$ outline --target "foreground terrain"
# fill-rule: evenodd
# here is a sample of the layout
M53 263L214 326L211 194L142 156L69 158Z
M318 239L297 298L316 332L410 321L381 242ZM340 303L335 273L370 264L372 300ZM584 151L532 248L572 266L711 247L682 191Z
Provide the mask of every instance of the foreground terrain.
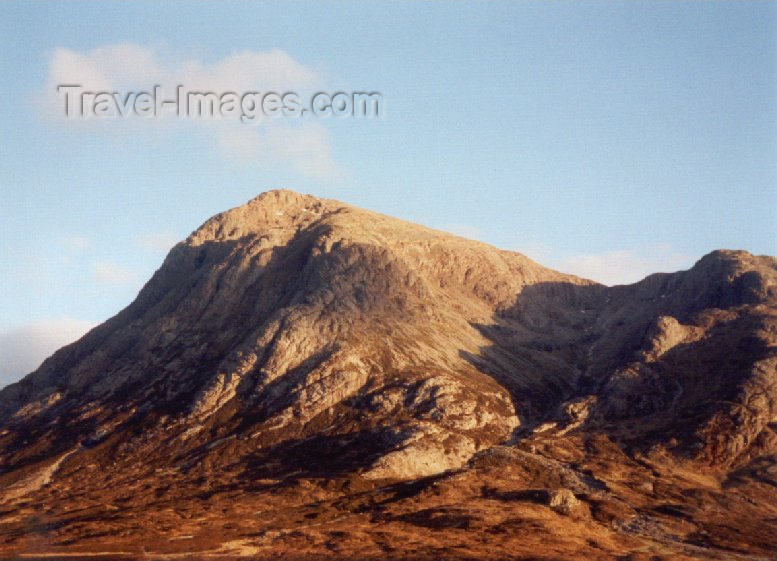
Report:
M757 560L777 558L777 259L735 251L716 251L700 259L690 271L653 275L634 285L610 287L547 269L522 256L328 200L274 190L208 221L174 249L131 306L45 361L37 371L0 392L0 558L67 556L132 558L373 559Z

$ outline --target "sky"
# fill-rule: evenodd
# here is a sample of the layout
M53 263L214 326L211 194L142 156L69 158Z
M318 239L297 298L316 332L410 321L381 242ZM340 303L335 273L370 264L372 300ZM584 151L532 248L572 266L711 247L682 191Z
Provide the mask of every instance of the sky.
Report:
M0 387L35 369L43 358L129 304L175 242L184 238L214 213L242 204L267 189L285 188L339 200L521 252L546 265L610 284L633 282L652 272L685 269L714 248L744 249L757 254L777 255L777 2L347 2L242 3L238 2L32 2L0 2ZM67 119L57 85L70 83L111 91L147 91L158 85L185 84L218 91L379 92L384 101L382 118L262 118L254 126L224 119Z

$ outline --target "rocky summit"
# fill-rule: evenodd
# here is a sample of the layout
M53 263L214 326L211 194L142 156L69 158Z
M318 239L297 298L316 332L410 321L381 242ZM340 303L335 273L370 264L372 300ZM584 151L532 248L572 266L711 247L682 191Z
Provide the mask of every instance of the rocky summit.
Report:
M78 341L55 352L38 370L0 391L0 557L155 559L370 559L609 560L765 560L777 557L777 258L720 250L702 257L689 271L652 275L634 285L609 287L545 268L524 256L333 201L275 190L212 218L174 248L131 305Z

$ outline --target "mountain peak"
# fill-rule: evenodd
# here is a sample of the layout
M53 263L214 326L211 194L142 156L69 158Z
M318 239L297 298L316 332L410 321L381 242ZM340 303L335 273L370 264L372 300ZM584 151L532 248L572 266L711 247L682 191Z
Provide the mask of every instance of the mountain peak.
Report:
M274 229L283 229L303 227L321 218L324 214L347 208L347 206L336 201L326 200L284 189L267 191L242 205L216 215L207 221L186 240L193 245L201 245L204 241L233 240L251 234L255 234Z
M366 536L391 536L392 557L412 558L417 552L401 540L409 523L453 538L464 527L486 528L482 540L502 540L506 528L527 516L548 535L599 536L615 559L642 537L629 524L649 520L649 537L687 534L685 541L663 543L663 550L688 553L688 541L729 539L740 548L742 535L773 535L748 529L747 522L771 516L777 488L759 482L777 451L772 421L777 417L777 300L774 259L724 251L705 256L691 271L656 275L634 285L610 288L542 267L522 255L333 201L281 190L264 193L241 206L214 216L175 248L129 308L46 360L40 369L0 392L0 500L13 515L0 526L0 550L21 551L26 527L55 528L57 543L137 553L139 522L144 543L163 526L201 539L199 551L227 551L236 542L250 552L300 554L286 542L300 532L301 545L345 540L360 548ZM718 501L722 481L733 481L750 502ZM675 516L670 502L683 495L698 497L698 509ZM95 527L82 511L102 512L111 530ZM657 516L677 518L659 534ZM365 548L363 558L379 558L379 546ZM178 551L179 544L165 541L162 551ZM721 519L737 527L721 535Z

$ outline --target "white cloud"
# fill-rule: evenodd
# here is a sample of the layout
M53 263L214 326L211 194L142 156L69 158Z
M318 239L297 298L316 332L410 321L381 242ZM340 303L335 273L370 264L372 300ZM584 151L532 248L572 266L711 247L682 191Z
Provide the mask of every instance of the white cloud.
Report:
M570 273L609 285L626 284L637 282L650 274L660 272L672 272L693 266L694 258L668 245L653 246L626 250L615 250L594 254L585 254L573 255L553 260L551 265L564 272Z
M321 79L315 71L302 64L280 49L238 52L212 62L178 56L149 47L130 43L102 46L90 51L81 52L63 48L55 48L50 55L47 84L41 97L44 113L58 124L114 132L130 127L157 127L161 124L182 124L184 120L176 117L173 108L165 111L162 118L148 119L130 119L66 118L64 107L64 94L57 91L58 85L78 85L91 92L151 92L156 85L162 86L163 99L174 99L177 86L182 84L189 92L238 93L254 92L297 93L304 104L305 95L321 87ZM264 117L251 125L241 123L238 117L217 117L204 119L185 119L197 133L206 137L223 151L224 155L238 162L263 165L267 163L288 165L298 173L319 179L337 179L339 171L333 160L329 137L326 130L320 123L298 122L302 117Z
M0 331L0 387L19 380L23 376L37 368L44 359L63 346L72 342L79 338L95 325L91 322L64 317L64 318L42 321Z
M56 92L57 85L80 85L90 91L104 91L119 87L129 87L141 84L153 85L163 78L166 73L161 66L153 49L130 43L101 46L91 51L82 53L63 48L54 48L49 63L49 85Z
M132 283L136 281L138 277L136 272L128 268L115 263L111 261L100 261L95 264L94 269L95 278L99 281L108 284L120 285Z
M79 85L89 91L111 91L117 89L141 88L145 91L158 84L171 94L178 85L185 85L189 91L226 92L259 91L302 90L314 87L319 81L317 74L280 49L259 52L247 51L233 54L211 63L159 53L154 48L130 43L101 46L91 51L79 52L64 48L55 48L50 56L48 78L49 87L55 91L58 85Z
M301 90L313 87L319 79L315 72L301 64L282 50L273 49L265 52L246 51L229 56L211 64L205 64L196 60L186 61L176 73L173 83L186 85L189 90L194 91L200 90L217 92L274 91L279 94L285 91Z

